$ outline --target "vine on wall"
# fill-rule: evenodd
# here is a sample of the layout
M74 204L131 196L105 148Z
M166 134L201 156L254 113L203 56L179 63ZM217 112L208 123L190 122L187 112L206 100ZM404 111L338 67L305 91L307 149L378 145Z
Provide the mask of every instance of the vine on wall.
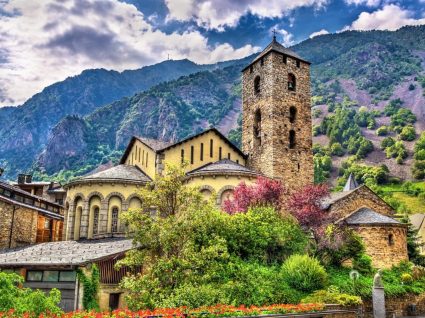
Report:
M92 264L90 276L87 276L81 269L77 269L78 280L79 279L83 286L83 306L85 310L94 310L99 311L99 306L98 299L97 299L99 287L100 279L100 273L96 264Z

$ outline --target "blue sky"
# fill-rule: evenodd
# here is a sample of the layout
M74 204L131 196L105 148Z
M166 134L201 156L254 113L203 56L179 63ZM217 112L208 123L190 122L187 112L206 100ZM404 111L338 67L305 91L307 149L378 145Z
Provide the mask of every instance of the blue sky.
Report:
M0 106L18 105L50 84L78 74L89 68L102 68L118 70L133 69L162 61L169 56L173 59L188 58L198 63L212 63L224 60L240 58L258 51L271 40L271 30L276 29L278 40L288 47L315 35L339 32L346 30L395 30L405 25L425 24L425 0L392 1L388 0L189 0L0 0Z

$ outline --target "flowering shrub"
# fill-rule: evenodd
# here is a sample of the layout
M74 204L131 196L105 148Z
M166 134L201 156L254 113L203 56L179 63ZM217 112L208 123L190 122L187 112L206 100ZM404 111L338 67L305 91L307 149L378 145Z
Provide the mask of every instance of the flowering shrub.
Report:
M278 211L281 207L281 196L284 191L284 189L280 181L268 179L269 178L259 177L253 185L248 185L242 181L234 190L232 199L228 199L223 202L223 210L228 213L231 214L247 212L250 207L257 206L272 206Z
M78 311L66 313L61 315L50 315L48 314L40 315L40 318L125 318L129 317L146 318L159 317L163 318L190 317L225 317L234 316L251 316L271 314L301 313L318 311L323 309L323 304L300 304L296 305L286 304L277 304L273 305L259 307L253 306L249 307L241 306L237 307L228 305L218 305L206 307L202 307L195 309L188 309L187 307L171 308L162 308L151 310L146 310L132 311L125 309L121 309L110 312L105 312L101 313L95 312ZM18 315L12 310L5 313L0 313L0 318L6 318L29 317L29 315Z

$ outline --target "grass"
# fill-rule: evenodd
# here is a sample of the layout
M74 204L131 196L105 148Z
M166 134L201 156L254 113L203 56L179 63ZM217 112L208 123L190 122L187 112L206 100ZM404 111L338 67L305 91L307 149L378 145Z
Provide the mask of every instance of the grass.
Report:
M425 213L425 201L417 197L408 195L407 193L403 192L401 188L401 184L388 184L390 185L385 185L380 188L385 192L393 192L393 197L397 199L401 202L405 204L407 208L411 211L412 214L417 213ZM421 189L425 191L425 182L421 181L413 182L414 186Z

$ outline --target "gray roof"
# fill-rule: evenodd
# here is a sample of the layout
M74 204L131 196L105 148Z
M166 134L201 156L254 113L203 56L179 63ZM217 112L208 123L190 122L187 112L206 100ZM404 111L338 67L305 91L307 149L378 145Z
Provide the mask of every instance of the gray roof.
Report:
M344 192L350 191L355 189L359 186L357 182L352 173L350 173L350 174L345 185L343 189L343 193Z
M144 183L151 181L151 179L141 170L136 166L121 164L110 168L103 171L87 175L77 180L82 180L86 181L97 180L120 181L134 181Z
M418 230L421 228L425 218L425 214L421 213L417 213L409 216L409 220L413 227Z
M324 209L328 209L332 204L341 199L347 196L352 193L355 189L353 190L342 192L336 192L330 193L330 195L322 199L321 206Z
M212 173L210 174L219 173L234 173L243 174L258 175L260 174L246 167L228 159L224 159L219 161L207 164L199 168L193 170L187 173L188 176L199 174Z
M136 137L138 140L145 144L149 147L156 152L157 152L175 143L174 142L164 141L163 141L155 139L140 137Z
M276 40L276 37L273 37L273 39L271 43L251 62L251 64L259 60L270 52L274 51L290 56L308 63L310 63L301 57L296 53L290 49L285 47Z
M351 225L374 224L378 225L381 224L400 225L401 223L394 219L374 211L369 208L364 207L358 210L344 219L347 224Z
M133 248L132 240L118 239L87 240L85 241L66 241L43 243L13 250L0 251L0 267L15 266L30 266L28 265L50 266L82 265L88 263L110 256L122 253Z

